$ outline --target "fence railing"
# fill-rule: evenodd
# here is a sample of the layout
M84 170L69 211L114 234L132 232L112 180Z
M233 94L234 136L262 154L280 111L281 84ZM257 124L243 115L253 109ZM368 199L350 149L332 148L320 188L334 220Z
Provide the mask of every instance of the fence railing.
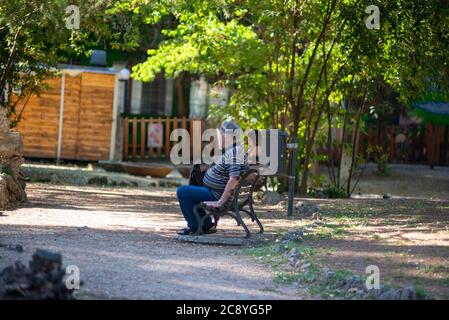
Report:
M448 165L449 146L448 143L448 129L443 126L429 125L389 126L381 128L374 126L369 126L366 133L360 133L358 144L358 151L360 155L366 156L369 146L377 145L382 146L387 154L390 162L413 163L422 163Z
M412 126L389 126L381 128L374 126L369 126L364 134L360 132L358 142L358 154L366 157L369 146L378 145L383 146L390 162L415 163L426 163L438 165L448 165L449 155L448 128L443 126L427 125ZM191 142L189 146L193 147L192 139L193 139L194 121L201 124L201 134L208 128L215 128L221 123L221 119L212 119L206 120L198 118L176 117L128 117L123 117L124 133L124 149L123 160L141 161L148 160L169 160L171 149L176 142L170 140L170 135L173 130L180 128L189 131ZM334 150L334 160L338 159L339 150ZM192 148L190 154L193 155Z
M193 145L192 140L194 137L193 133L194 127L193 122L200 124L201 135L206 128L214 128L220 123L220 119L213 119L205 120L200 118L174 117L132 117L123 117L124 135L124 148L123 161L132 160L132 161L143 160L158 160L169 159L171 149L176 142L170 140L170 135L174 129L184 129L189 132L191 141L190 146Z

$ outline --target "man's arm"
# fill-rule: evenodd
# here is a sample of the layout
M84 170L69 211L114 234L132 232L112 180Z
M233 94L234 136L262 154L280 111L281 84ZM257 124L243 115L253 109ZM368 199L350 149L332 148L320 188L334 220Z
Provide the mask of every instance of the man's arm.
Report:
M221 197L218 201L218 202L220 206L224 204L228 200L231 195L231 193L237 185L238 183L239 177L237 176L231 176L228 181L225 187L225 189Z
M207 201L203 202L208 206L213 207L220 207L224 204L226 203L230 196L232 191L237 185L239 180L239 176L231 176L228 181L225 187L225 189L221 197L218 201Z

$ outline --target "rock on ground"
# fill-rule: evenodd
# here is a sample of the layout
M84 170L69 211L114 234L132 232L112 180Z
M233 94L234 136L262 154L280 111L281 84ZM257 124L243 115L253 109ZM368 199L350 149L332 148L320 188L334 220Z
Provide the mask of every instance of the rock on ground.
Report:
M9 123L6 114L6 109L0 106L0 209L3 209L11 207L21 202L25 202L27 198L25 191L25 177L21 169L21 165L23 164L23 146L21 137L19 133L9 131Z
M284 199L283 195L273 191L265 191L263 194L261 201L262 204L267 205L276 205Z
M316 215L314 216L319 216L321 219L321 213L322 213L321 209L319 205L303 201L299 201L296 206L297 212L298 215L302 217L313 217L315 213Z
M43 250L36 250L32 257L28 267L18 261L13 265L7 267L0 272L0 299L41 300L57 299L62 300L73 299L73 288L69 289L64 281L65 271L62 267L62 256L58 253L54 253Z

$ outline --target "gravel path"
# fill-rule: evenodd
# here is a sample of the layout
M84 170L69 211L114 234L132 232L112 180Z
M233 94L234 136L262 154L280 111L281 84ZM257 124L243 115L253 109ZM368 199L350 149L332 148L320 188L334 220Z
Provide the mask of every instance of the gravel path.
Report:
M0 242L4 244L23 245L23 254L0 247L0 269L17 261L27 262L37 247L62 253L65 265L78 265L85 284L77 294L79 298L175 299L296 299L307 298L306 294L293 287L274 283L269 269L252 259L241 255L238 248L181 243L174 240L174 231L184 226L179 211L174 190L149 191L133 189L99 189L83 187L54 186L45 184L30 184L27 189L30 202L18 210L4 212L0 217ZM230 220L223 224L231 224Z

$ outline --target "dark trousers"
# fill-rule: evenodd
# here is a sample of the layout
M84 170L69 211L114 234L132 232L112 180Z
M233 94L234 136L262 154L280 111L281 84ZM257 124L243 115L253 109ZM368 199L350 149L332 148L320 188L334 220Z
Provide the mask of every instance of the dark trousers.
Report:
M217 201L217 200L210 190L206 187L202 187L189 185L184 185L177 188L177 195L181 210L189 228L193 230L197 230L197 221L193 209L194 205L198 204L204 201ZM212 221L209 216L204 222L203 228L206 230L211 228L213 225Z

